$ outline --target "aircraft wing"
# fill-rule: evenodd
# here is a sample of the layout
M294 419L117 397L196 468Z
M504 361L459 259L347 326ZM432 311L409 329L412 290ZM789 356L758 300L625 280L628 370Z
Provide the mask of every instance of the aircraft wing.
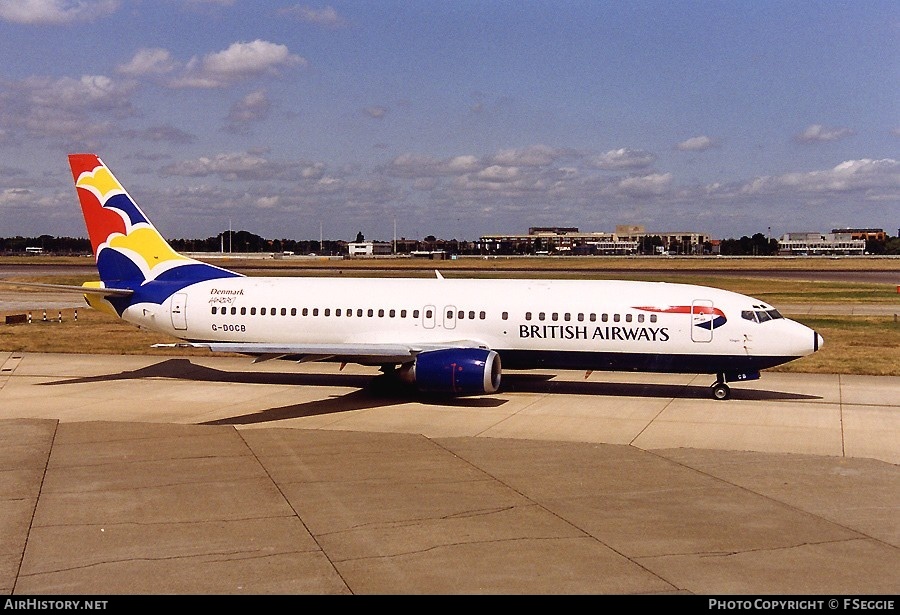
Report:
M450 342L414 344L386 344L382 343L344 344L291 344L244 342L184 342L169 344L154 344L155 348L167 347L172 348L203 348L216 352L244 354L256 357L255 363L272 359L287 359L303 362L330 360L369 364L400 364L412 361L418 353L437 350L465 348L487 348L484 344L469 339Z
M0 284L12 286L18 286L22 287L55 290L80 294L92 294L101 295L106 297L113 296L128 296L132 295L134 291L130 289L102 288L104 287L49 284L41 283L12 281L0 280Z

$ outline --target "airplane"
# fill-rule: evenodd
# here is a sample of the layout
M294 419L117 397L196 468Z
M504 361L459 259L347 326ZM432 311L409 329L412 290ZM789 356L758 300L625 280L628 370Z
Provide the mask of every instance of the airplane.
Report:
M252 356L256 360L326 361L374 366L425 394L464 396L493 394L500 390L502 370L552 369L593 371L601 370L716 374L710 389L714 399L730 398L729 382L759 379L760 371L811 354L823 346L821 334L784 316L762 300L720 289L687 284L609 280L493 279L447 279L436 270L434 278L354 278L251 277L179 254L168 244L97 154L69 154L69 162L101 280L78 287L90 306L138 326L181 340L158 347L193 347Z

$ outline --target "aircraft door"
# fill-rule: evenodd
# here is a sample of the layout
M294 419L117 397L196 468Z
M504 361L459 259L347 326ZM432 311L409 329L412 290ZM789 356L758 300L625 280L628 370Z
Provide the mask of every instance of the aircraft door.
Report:
M427 329L433 329L435 326L435 314L436 310L435 306L431 305L425 305L422 312L423 323L423 327Z
M170 300L170 313L173 327L177 330L187 330L186 315L186 308L187 294L183 293L175 293Z
M456 310L455 306L449 305L445 306L443 316L443 325L445 329L454 329L456 324Z
M713 302L709 300L693 300L691 307L691 339L695 342L711 342L713 338L713 321L715 317L713 306Z

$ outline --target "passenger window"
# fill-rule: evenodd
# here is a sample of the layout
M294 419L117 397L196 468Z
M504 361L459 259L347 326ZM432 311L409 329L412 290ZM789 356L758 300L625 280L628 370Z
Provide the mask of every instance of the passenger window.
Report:
M540 312L538 315L538 320L542 321L545 320L545 314L544 312Z
M425 311L425 318L430 319L433 317L433 313L431 309L429 309Z
M632 323L632 314L626 314L625 317L625 321L630 323L631 321Z
M276 316L277 314L277 309L273 307L273 308L270 309L270 313L272 316Z
M357 317L362 317L363 315L363 310L361 309L357 309Z
M474 320L475 318L475 312L473 311L469 311L468 318Z
M318 316L318 308L313 308L312 312L312 316Z
M552 313L551 318L554 322L558 320L558 313Z
M303 308L302 311L302 316L306 317L307 315L308 317L309 312L308 308Z
M262 315L266 315L266 307L265 309L264 307L260 309L260 314Z
M652 323L656 323L657 321L657 315L655 314L651 314L650 317L650 322Z
M526 312L525 315L525 319L526 321L530 321L532 318L532 313L530 312Z
M367 316L369 317L373 317L374 315L374 310L370 308L367 311Z
M482 320L484 320L486 317L486 313L483 311L482 310L479 314L479 318Z
M564 321L570 321L571 319L571 314L569 313L565 313L564 316Z
M596 322L596 314L594 313L590 313L589 318L590 322Z
M457 318L461 320L464 319L465 315L465 312L461 310L457 313Z
M578 313L577 315L577 319L579 322L583 322L584 320L584 314L582 313Z
M395 309L390 309L389 313L389 317L393 319L396 315L396 313Z
M643 323L645 318L644 314L638 314L637 317L637 322L639 323Z
M613 321L615 322L619 322L620 320L620 315L618 314L614 314L613 317Z
M329 315L330 317L330 310L331 309L328 308L324 309L324 316L328 317Z
M384 317L385 313L384 309L379 309L378 312L378 316L380 317Z
M217 307L212 305L211 312L213 315L217 314Z
M601 315L601 321L604 322L608 322L608 315L605 313Z
M257 311L257 308L255 307L251 307L250 312L251 315L256 315Z
M402 318L406 318L407 316L407 311L406 309L402 309L400 312L400 317Z
M420 314L420 312L417 308L416 310L413 310L412 316L414 319L418 319Z
M340 308L336 308L338 309L335 309L335 315L336 317L340 317L342 312Z
M291 308L291 316L296 316L297 314L297 309L295 308Z
M240 312L241 315L246 315L247 313L247 308L245 307L241 307Z
M281 314L282 316L286 316L287 314L287 309L285 308L281 308Z

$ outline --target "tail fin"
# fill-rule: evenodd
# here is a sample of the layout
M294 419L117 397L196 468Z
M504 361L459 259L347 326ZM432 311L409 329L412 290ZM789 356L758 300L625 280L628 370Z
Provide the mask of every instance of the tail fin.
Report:
M135 289L145 286L140 296L133 299L160 303L173 293L190 284L206 280L238 276L239 274L186 257L173 250L102 161L95 154L70 154L69 161L101 280L104 286L123 289ZM158 282L155 292L149 292L149 282Z

